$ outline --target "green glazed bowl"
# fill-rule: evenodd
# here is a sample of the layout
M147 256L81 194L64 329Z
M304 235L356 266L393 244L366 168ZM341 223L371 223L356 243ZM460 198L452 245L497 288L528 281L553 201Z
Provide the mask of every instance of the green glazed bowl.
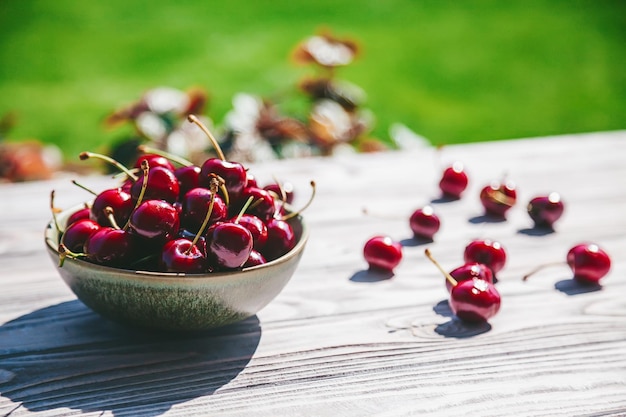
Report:
M280 258L262 265L231 272L204 274L165 273L127 270L98 265L83 260L67 257L60 267L58 250L59 234L52 220L45 230L45 242L47 250L61 277L77 297L92 310L111 320L130 325L172 331L199 331L231 324L253 316L276 297L292 277L303 253L308 237L308 232L302 217L298 216L289 220L297 239L297 244L290 252ZM84 205L57 214L57 221L62 230L69 216Z

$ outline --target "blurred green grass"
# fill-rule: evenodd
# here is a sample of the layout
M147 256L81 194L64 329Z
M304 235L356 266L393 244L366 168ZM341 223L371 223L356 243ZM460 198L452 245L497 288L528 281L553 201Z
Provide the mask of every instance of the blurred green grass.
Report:
M615 0L550 0L472 1L350 0L218 2L188 0L79 2L71 0L3 0L0 5L0 115L14 111L18 122L9 137L13 139L35 138L60 145L67 156L74 156L83 150L97 150L121 135L120 131L105 131L101 121L110 111L138 99L145 90L161 85L185 89L199 85L211 95L208 113L218 124L230 108L232 95L240 91L268 96L291 89L309 69L295 66L288 58L297 42L325 27L340 37L351 37L360 43L364 52L352 66L340 70L339 77L361 86L368 95L366 105L376 116L374 135L386 140L391 123L400 122L437 144L483 141L626 128L626 2Z

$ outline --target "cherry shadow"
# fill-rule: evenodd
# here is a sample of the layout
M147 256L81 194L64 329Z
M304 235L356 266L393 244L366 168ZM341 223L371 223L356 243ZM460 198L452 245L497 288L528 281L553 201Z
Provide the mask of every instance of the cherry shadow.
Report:
M467 338L491 331L491 325L486 322L475 324L467 324L456 318L449 305L448 300L442 300L433 307L433 311L439 315L450 319L450 320L435 327L435 332L443 336L453 338Z
M561 280L555 283L554 288L570 296L599 291L602 289L602 285L598 284L582 284L572 278Z
M378 282L390 279L395 275L392 271L386 271L370 269L365 270L360 270L356 272L350 277L350 281L362 283L367 283Z
M531 228L523 228L518 230L517 233L529 236L533 236L538 237L545 236L550 234L555 233L555 230L551 228L545 227L533 227Z
M258 318L254 316L238 323L209 331L190 333L163 332L127 327L111 322L94 313L77 299L37 310L0 326L0 394L32 412L66 408L85 413L103 413L108 411L117 416L126 415L154 417L164 414L174 405L211 394L235 378L246 367L257 348L261 335L261 329Z
M445 204L455 202L460 200L461 199L457 197L447 196L441 196L431 199L430 202L432 204Z
M448 300L442 300L436 304L433 308L433 311L437 314L444 317L454 317L454 314L450 308Z
M506 218L505 217L482 214L483 215L478 215L468 218L468 222L473 224L496 223L501 223L506 222Z
M474 324L467 324L453 317L452 319L435 327L435 332L445 337L454 338L460 338L458 339L473 337L487 332L491 330L491 325L486 322Z
M402 239L400 243L402 247L416 247L431 244L435 241L432 239L420 237L415 236L410 238Z

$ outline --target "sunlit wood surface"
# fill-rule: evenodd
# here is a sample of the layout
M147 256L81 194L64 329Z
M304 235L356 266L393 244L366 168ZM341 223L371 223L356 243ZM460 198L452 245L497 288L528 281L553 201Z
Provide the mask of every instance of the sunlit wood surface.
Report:
M295 183L298 206L308 199L310 179L318 182L317 198L305 213L312 235L298 270L282 293L257 315L238 324L198 335L162 334L127 328L99 317L78 301L63 282L44 250L43 230L50 217L49 193L56 189L56 205L65 209L90 197L65 175L53 181L0 185L0 416L59 416L63 415L116 416L446 416L571 416L626 415L626 131L464 145L322 159L296 160L250 166L262 183L275 177ZM422 254L427 246L448 270L461 265L464 246L477 237L497 238L508 251L508 261L497 282L503 301L501 312L485 326L467 327L451 317L442 276ZM600 288L586 289L573 283L567 266L548 268L522 283L522 276L540 263L562 261L572 244L593 240L611 254L614 266ZM387 234L404 243L404 259L392 277L379 277L368 272L361 253L364 242L375 234ZM519 201L504 222L485 221L477 195L482 186L505 175L519 185ZM559 191L567 207L553 234L536 233L524 208L531 196ZM436 184L443 166L455 160L463 161L471 177L470 188L460 201L441 202ZM412 240L407 220L413 210L430 202L443 221L434 243L420 244ZM82 183L99 190L112 184L110 177L80 177Z

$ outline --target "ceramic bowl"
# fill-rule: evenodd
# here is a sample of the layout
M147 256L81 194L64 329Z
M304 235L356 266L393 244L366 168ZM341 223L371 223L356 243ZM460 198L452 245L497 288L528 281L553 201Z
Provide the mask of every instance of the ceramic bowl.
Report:
M302 217L298 216L289 220L297 239L297 244L289 253L275 260L262 265L231 272L204 274L165 273L127 270L98 265L83 260L67 257L60 268L59 263L58 247L59 235L53 221L48 224L44 234L47 250L61 277L78 298L91 309L109 319L126 324L157 329L177 331L198 331L228 325L254 315L276 297L288 282L296 269L308 239L308 232ZM84 205L57 214L57 221L62 230L70 214Z

